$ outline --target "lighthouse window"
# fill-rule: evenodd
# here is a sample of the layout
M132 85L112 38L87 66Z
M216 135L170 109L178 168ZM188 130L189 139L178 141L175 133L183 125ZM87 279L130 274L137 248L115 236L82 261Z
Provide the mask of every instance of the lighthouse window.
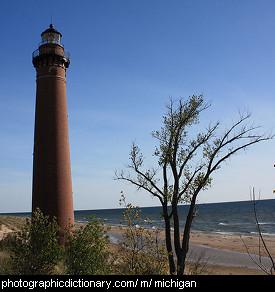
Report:
M53 43L60 44L60 35L55 33L47 33L43 35L42 40L43 43Z
M48 42L50 43L54 43L55 41L54 37L51 33L48 38Z

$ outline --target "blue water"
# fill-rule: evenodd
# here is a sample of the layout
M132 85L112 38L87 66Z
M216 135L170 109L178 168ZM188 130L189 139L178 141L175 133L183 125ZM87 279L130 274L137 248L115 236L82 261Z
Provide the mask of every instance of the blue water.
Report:
M249 235L253 236L258 234L253 209L253 205L251 201L243 201L239 202L214 203L206 204L197 204L196 216L193 221L192 227L192 231L219 234L230 234ZM261 200L257 202L257 214L262 234L266 236L270 236L275 237L275 200ZM75 211L75 222L87 222L86 218L90 215L95 215L95 217L109 225L120 225L121 220L123 220L122 212L126 209L104 209L100 210L87 210ZM147 216L153 223L150 228L160 227L164 226L163 219L161 215L162 209L161 207L143 207L140 216L142 219L139 225L147 225ZM187 205L179 206L180 225L183 230L185 221L189 206ZM29 213L9 213L9 215L23 216L23 217L31 215Z
M240 202L230 202L222 203L200 204L197 205L196 216L193 221L192 228L193 231L209 233L226 234L252 235L257 235L258 233L253 209L253 205L251 201L242 201ZM275 236L275 200L261 200L257 202L257 214L262 234L268 236ZM86 222L85 218L89 215L96 215L94 216L109 225L120 225L120 221L123 219L122 214L125 209L106 209L104 210L95 210L75 211L75 220L79 222ZM161 215L162 209L161 207L143 207L140 216L142 219L139 225L147 225L147 217L153 221L152 228L157 227L164 227L163 219ZM185 221L189 206L187 205L179 206L180 225L183 230Z

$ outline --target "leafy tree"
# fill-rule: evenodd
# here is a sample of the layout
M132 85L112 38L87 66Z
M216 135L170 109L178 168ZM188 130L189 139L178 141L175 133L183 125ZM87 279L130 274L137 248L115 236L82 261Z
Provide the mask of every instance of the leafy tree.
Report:
M165 224L166 246L169 257L170 274L176 273L180 275L184 273L186 257L189 247L189 241L191 226L195 213L196 200L199 192L210 187L213 173L221 167L222 163L238 152L245 149L254 144L274 138L271 134L258 134L259 127L250 124L250 114L239 114L239 118L228 128L221 132L219 122L208 126L205 131L194 136L194 126L199 123L200 113L210 107L211 103L205 103L202 95L198 96L194 95L185 100L181 98L177 103L170 99L166 113L163 117L163 125L159 131L153 131L152 136L159 142L153 154L158 160L157 166L149 168L144 168L144 157L136 143L132 144L130 155L130 162L127 166L131 171L131 173L120 172L115 174L116 179L130 182L136 186L138 190L142 189L159 199L162 206L162 214ZM180 232L178 205L184 203L190 203L183 233ZM177 261L175 264L172 240L172 226L174 230L173 241ZM167 206L171 206L171 212Z
M110 242L107 234L107 230L104 226L99 220L88 217L88 224L77 229L73 229L73 226L70 226L64 236L66 240L65 247L66 248L65 255L65 263L67 274L74 275L94 275L105 274L111 271L111 268L108 262L108 259L110 254L108 250Z
M142 220L140 216L141 211L140 208L131 204L126 202L125 196L122 194L119 204L127 209L123 213L123 226L120 227L123 233L124 240L118 242L121 248L120 253L121 256L120 261L121 261L120 266L123 267L120 271L124 274L144 275L163 274L167 274L168 270L167 252L165 248L164 240L160 240L160 229L151 230L152 222L149 218L146 218L146 226L141 226Z
M49 221L49 217L43 215L41 211L38 208L32 215L31 219L26 219L26 223L18 233L10 240L11 250L11 259L14 273L24 275L47 275L52 274L55 267L61 257L62 251L62 247L59 246L58 239L58 232L60 229L55 219Z

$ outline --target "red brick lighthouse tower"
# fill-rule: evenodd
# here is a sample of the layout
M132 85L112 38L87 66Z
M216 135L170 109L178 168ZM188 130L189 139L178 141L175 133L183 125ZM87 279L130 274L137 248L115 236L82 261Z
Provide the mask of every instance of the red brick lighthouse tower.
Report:
M55 216L62 232L69 223L74 223L73 202L70 159L67 109L66 90L66 70L69 66L70 62L70 57L68 52L64 50L64 46L61 42L62 35L51 24L49 29L46 30L41 34L42 40L37 50L33 52L33 64L36 69L37 75L36 107L35 118L34 148L33 169L33 182L32 209L34 212L38 206L44 215ZM60 244L64 240L60 237Z

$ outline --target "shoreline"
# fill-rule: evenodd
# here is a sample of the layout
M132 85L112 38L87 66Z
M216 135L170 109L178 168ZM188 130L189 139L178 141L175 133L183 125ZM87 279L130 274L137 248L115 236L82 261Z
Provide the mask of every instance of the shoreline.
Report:
M248 249L251 254L259 254L259 237L257 236L229 234L223 235L225 234L217 234L201 232L191 232L190 237L190 243L199 244L208 247L219 249L227 250L244 253L247 253L247 250L243 242L244 241ZM264 236L264 240L271 254L275 259L275 237ZM122 234L122 232L118 226L105 224L105 226L111 228L110 232L117 234ZM163 229L160 233L161 238L164 239L165 235ZM261 254L263 255L263 251L261 248ZM80 224L85 224L83 223L77 223ZM172 234L173 237L173 231Z
M259 254L259 238L256 236L249 236L245 235L241 237L237 235L231 235L211 234L199 232L191 232L190 237L190 249L191 257L187 259L190 262L196 262L196 259L203 258L206 264L206 270L210 272L213 275L264 275L266 274L257 267L249 257L247 250L248 249L251 254L255 255ZM111 249L116 250L118 247L117 240L122 238L122 230L117 226L104 224L105 227L110 227L108 234L111 240ZM0 215L0 240L9 233L17 231L17 225L12 221L2 220ZM275 258L275 237L264 237L268 249L273 258ZM86 224L85 223L75 222L76 229ZM164 231L160 231L160 239L165 239ZM261 256L265 255L261 250ZM246 245L246 247L242 240L243 239ZM22 222L22 218L18 221Z
M187 262L194 263L200 259L202 264L206 264L206 270L210 272L210 274L217 275L265 275L266 273L259 268L248 255L247 248L255 261L259 262L259 238L255 236L242 236L242 237L235 235L223 235L211 234L196 232L191 232L190 239L190 245ZM105 225L111 228L108 232L111 238L112 244L117 244L114 240L118 240L122 238L122 232L118 226L115 226ZM265 242L273 258L275 258L275 238L271 237L265 237ZM261 259L267 268L270 264L270 259L266 257L265 253L261 249ZM160 238L165 239L163 230L160 235ZM243 241L245 242L246 246L244 245Z

